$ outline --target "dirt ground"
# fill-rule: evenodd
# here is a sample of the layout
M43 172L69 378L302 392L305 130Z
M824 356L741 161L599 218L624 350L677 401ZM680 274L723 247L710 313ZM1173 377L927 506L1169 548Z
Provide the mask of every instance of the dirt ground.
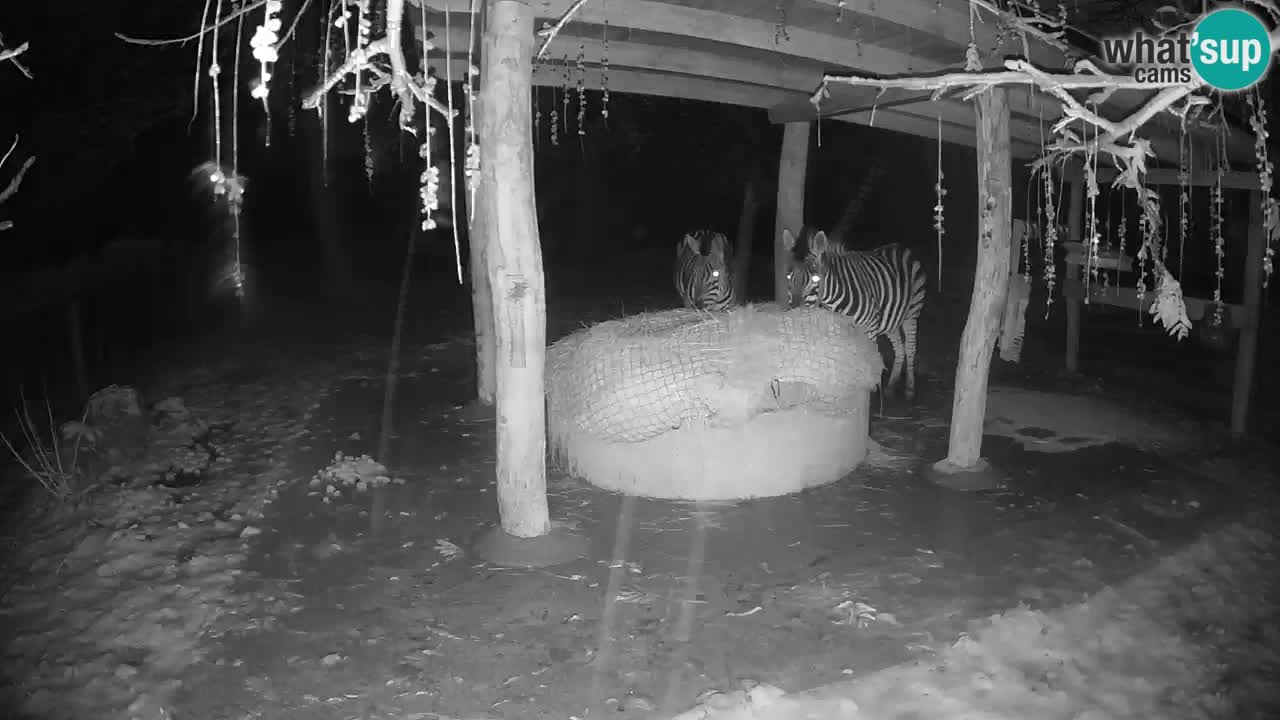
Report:
M472 349L455 322L404 349L389 466L400 483L370 492L317 476L339 453L375 454L386 364L386 339L350 337L341 345L227 355L199 372L176 370L147 396L179 395L202 422L218 427L216 470L192 487L137 480L95 495L77 512L26 524L11 537L2 609L8 717L238 719L671 717L696 707L691 717L1008 718L1274 717L1277 633L1270 467L1257 453L1223 453L1197 423L1092 393L1050 391L1008 372L992 390L984 452L1010 479L1000 492L954 493L929 485L919 470L945 453L950 396L940 371L925 379L924 401L913 407L888 406L871 431L880 448L858 472L834 484L787 497L736 504L691 504L620 498L552 470L548 482L552 516L590 538L590 558L546 570L511 570L489 566L468 554L473 539L496 523L493 420L470 406ZM583 321L582 308L559 308L551 337ZM393 511L384 527L372 528L369 510L375 494Z

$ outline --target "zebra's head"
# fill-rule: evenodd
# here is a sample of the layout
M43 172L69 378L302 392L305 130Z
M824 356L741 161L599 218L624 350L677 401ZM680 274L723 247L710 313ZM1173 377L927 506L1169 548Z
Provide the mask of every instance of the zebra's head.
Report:
M815 231L806 227L801 229L799 237L784 228L782 240L789 260L786 277L788 286L789 306L794 308L806 305L817 305L825 275L826 265L824 261L829 248L829 239L824 231Z
M711 278L728 280L729 276L728 255L728 239L723 233L707 230L701 230L696 232L686 234L681 244L677 249L677 255L687 252L705 257Z

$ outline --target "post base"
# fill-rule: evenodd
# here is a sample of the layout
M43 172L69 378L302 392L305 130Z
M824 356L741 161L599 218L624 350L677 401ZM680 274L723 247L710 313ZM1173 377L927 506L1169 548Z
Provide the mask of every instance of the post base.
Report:
M926 475L930 481L939 486L950 490L970 492L996 490L1007 486L1007 476L995 468L984 458L980 458L972 466L964 467L955 464L947 459L940 460L926 469Z
M473 424L482 424L495 421L496 417L496 413L494 405L490 404L486 404L477 399L473 399L462 407L458 414L458 419L464 423Z
M475 555L486 562L502 567L539 568L564 564L587 556L589 545L588 539L554 523L551 531L544 535L531 538L522 538L506 533L500 526L496 526L481 536L474 546Z

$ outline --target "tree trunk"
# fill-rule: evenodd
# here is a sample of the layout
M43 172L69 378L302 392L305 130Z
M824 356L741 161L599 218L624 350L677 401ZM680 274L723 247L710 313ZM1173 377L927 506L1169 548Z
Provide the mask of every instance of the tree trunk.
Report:
M485 218L491 216L494 210L485 204L484 182L475 192L474 209L469 206L465 210L470 219L468 231L468 243L476 360L476 383L477 401L483 406L494 406L496 389L495 364L496 360L494 304L490 286L487 248L490 236L485 224ZM479 119L475 118L476 127L479 128Z
M1246 435L1250 398L1257 352L1261 307L1263 271L1263 263L1268 243L1262 207L1263 196L1257 191L1249 193L1250 206L1248 232L1248 247L1244 270L1244 284L1242 302L1244 318L1239 334L1233 390L1230 429L1231 435L1238 440Z
M732 276L735 297L740 301L745 302L753 247L753 238L758 207L756 196L756 178L749 177L744 187L743 202L739 222L733 259Z
M495 318L496 354L497 490L501 527L507 534L520 538L538 537L551 531L546 497L544 371L546 324L544 280L534 200L531 101L534 13L531 5L517 0L489 0L486 29L482 42L480 137L484 225L488 239L487 260Z
M805 183L810 132L810 122L785 123L779 163L774 243L774 274L775 300L785 306L789 301L786 273L789 265L788 252L783 246L782 237L783 230L789 230L793 233L798 233L804 220Z
M978 254L970 310L962 336L955 385L948 455L945 462L962 469L978 467L980 458L990 369L995 342L1000 330L1003 309L1009 281L1012 208L1009 109L1006 89L993 88L977 96L977 158L980 230Z

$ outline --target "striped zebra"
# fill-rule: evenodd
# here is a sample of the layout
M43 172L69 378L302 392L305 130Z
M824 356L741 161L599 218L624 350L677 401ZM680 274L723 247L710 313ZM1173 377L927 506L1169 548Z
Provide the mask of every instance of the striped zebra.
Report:
M687 234L677 245L674 278L677 291L686 307L714 311L724 311L736 303L730 271L731 249L724 233L705 230Z
M825 232L803 228L799 238L786 229L783 233L783 243L793 261L787 275L791 308L803 305L818 306L847 315L865 329L873 340L884 335L892 345L894 356L888 387L894 386L902 374L905 361L904 395L909 400L914 399L918 322L925 300L927 279L923 268L908 249L894 242L868 251L852 251L828 239Z

